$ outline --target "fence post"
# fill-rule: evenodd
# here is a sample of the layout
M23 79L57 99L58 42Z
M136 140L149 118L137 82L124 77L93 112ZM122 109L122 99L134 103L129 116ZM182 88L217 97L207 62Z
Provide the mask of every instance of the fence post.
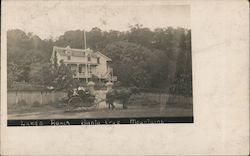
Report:
M169 105L173 104L173 95L171 94L169 95L168 104L171 104Z
M161 105L161 91L159 94L159 102Z
M160 90L159 97L160 101L159 99L160 105L160 112L162 112L164 108L164 106L162 100L162 94Z
M94 90L95 83L93 81L89 81L87 84L88 87L90 91L90 94L95 95L95 88Z
M107 91L110 91L112 89L113 85L113 83L109 81L110 82L108 82L104 85L107 87Z
M43 104L43 100L42 91L40 93L40 100L41 106Z
M52 93L52 103L56 102L55 101L55 91L50 92Z
M18 91L16 91L15 98L15 104L18 104Z

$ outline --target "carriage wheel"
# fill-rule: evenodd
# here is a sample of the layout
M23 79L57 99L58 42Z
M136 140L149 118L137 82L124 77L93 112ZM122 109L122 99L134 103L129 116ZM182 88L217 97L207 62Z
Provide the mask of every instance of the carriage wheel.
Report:
M80 107L81 106L83 102L81 98L79 97L73 97L71 98L70 98L66 107L66 111L72 111L76 108Z

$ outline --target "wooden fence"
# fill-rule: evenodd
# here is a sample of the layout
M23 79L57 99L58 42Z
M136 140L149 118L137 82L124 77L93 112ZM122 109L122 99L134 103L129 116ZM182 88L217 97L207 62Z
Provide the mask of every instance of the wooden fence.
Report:
M63 97L67 97L67 93L62 91L8 91L7 97L7 101L8 105L19 104L20 102L24 102L27 104L32 104L36 103L43 104L48 104L56 102L62 100ZM192 97L187 97L174 95L163 93L142 93L141 97L142 96L145 97L151 101L155 101L160 104L162 105L169 104L192 104Z
M48 104L61 100L65 95L66 97L66 93L61 91L8 91L7 97L7 101L8 105L19 104L20 102L24 102L27 104L32 104L36 103L43 104Z
M174 95L165 93L142 93L145 97L162 105L167 104L192 104L193 102L193 101L192 97L187 97L178 95Z

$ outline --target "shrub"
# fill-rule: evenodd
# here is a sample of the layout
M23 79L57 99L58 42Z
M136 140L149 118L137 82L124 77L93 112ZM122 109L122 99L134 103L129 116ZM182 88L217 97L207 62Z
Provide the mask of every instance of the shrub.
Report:
M8 109L11 110L16 111L20 111L27 110L27 109L29 106L26 101L22 99L23 100L18 101L18 103L16 104L11 105L10 108L8 105Z
M156 105L160 103L156 101L151 99L146 96L142 95L133 95L135 96L131 96L129 102L130 105L141 105L143 106Z
M105 84L106 83L100 82L95 82L95 87L94 85L95 90L101 90L106 89Z
M26 101L22 99L23 100L18 101L17 105L22 107L26 107L28 105Z
M53 102L51 101L47 104L55 108L58 108L65 107L65 104L66 106L68 101L67 100L63 101L64 100L60 100L58 101Z
M36 102L33 102L32 107L38 107L42 105L37 101L34 101Z

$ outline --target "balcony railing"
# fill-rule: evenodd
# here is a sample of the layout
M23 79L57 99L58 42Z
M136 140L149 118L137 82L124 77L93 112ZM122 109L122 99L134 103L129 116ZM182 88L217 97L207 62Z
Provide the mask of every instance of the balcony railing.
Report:
M94 76L99 78L104 79L108 81L117 81L117 77L115 76L113 76L113 68L108 68L106 73L105 74L101 74L94 70L95 71L91 71L91 72L86 74L86 72L78 73L77 72L76 70L75 73L73 77L74 78L93 78Z

